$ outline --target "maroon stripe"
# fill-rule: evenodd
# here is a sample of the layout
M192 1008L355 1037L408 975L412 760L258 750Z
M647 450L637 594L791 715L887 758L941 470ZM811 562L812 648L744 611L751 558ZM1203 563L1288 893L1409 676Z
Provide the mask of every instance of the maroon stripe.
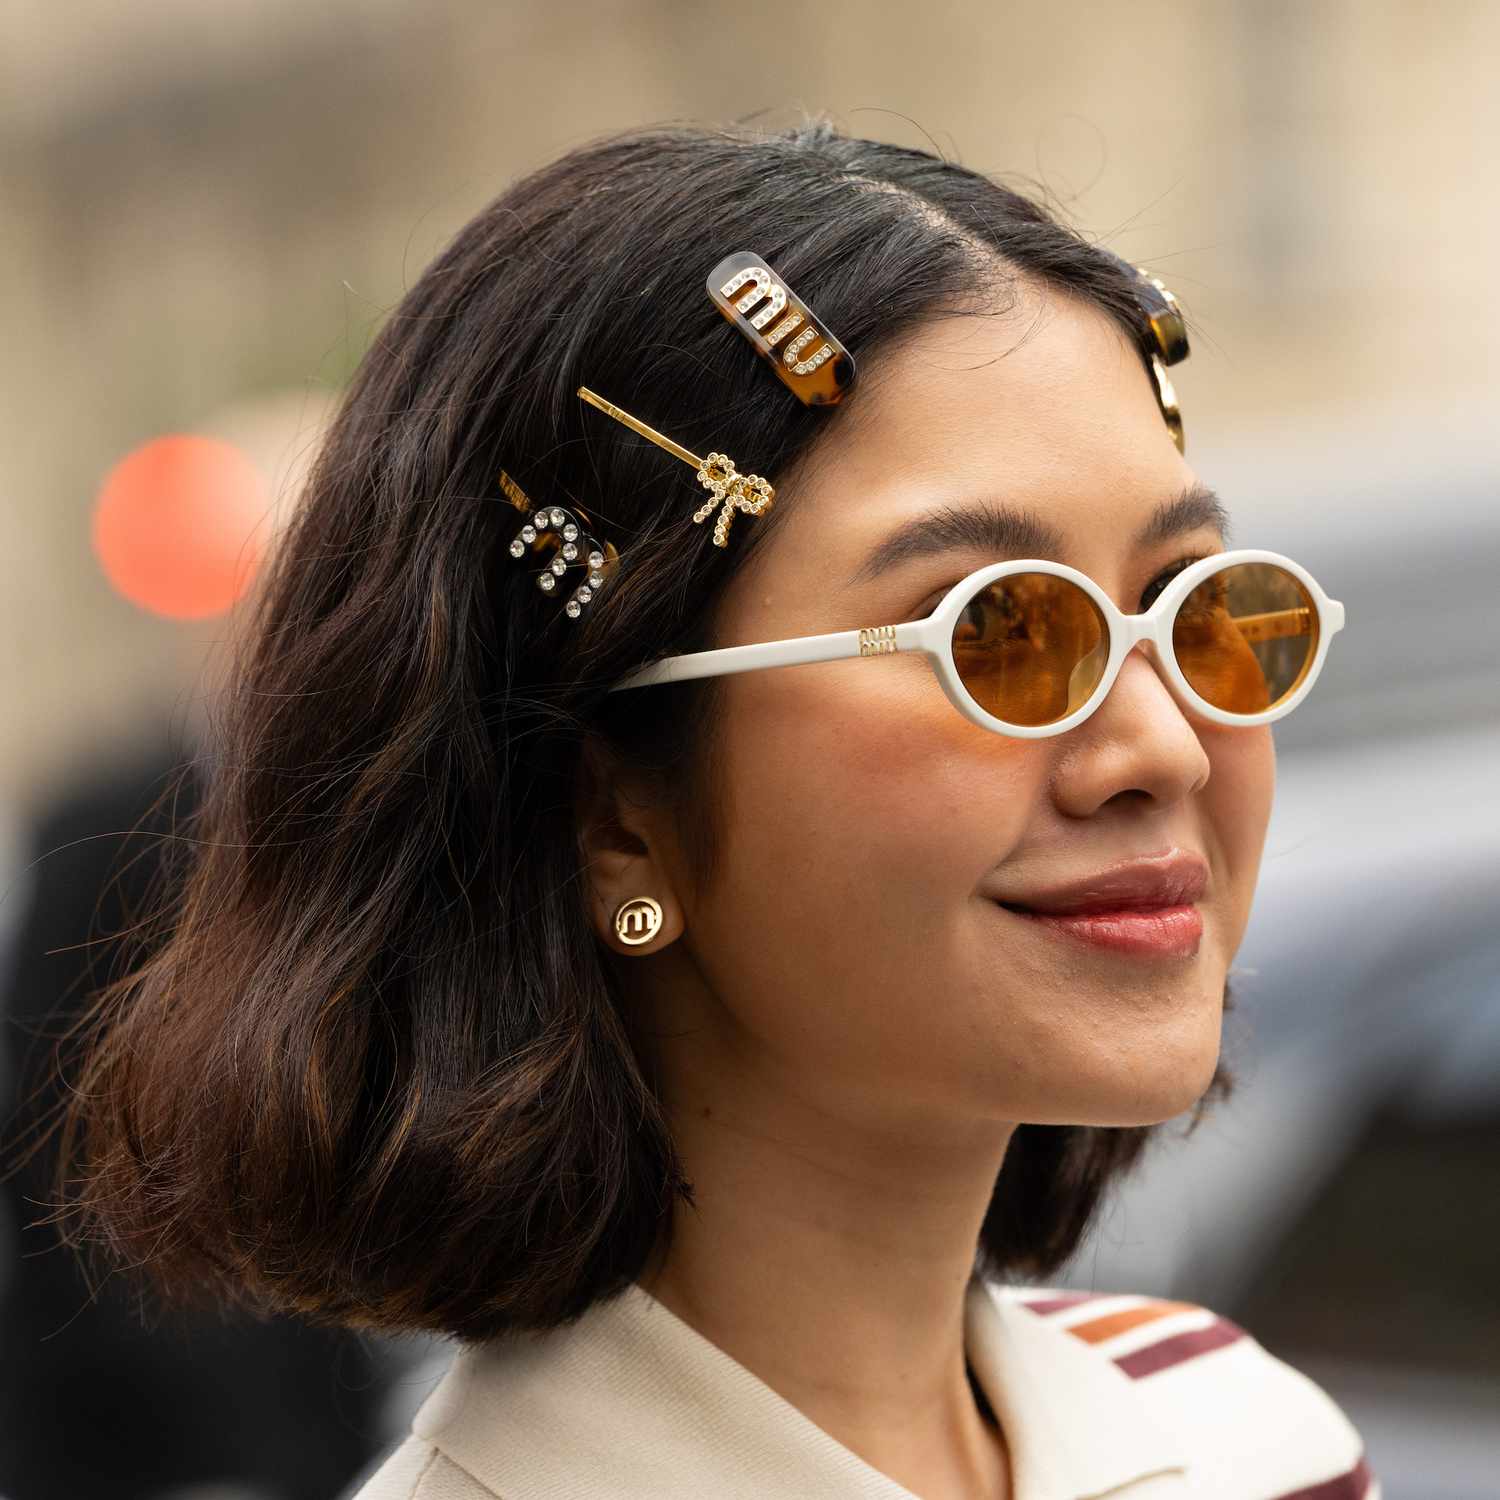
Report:
M1113 1362L1135 1379L1179 1364L1245 1337L1245 1330L1228 1319L1217 1318L1213 1323L1201 1329L1187 1331L1161 1340L1124 1355L1117 1356Z
M1040 1314L1046 1314L1064 1310L1090 1300L1094 1300L1113 1294L1094 1292L1071 1291L1058 1295L1044 1296L1034 1299L1019 1297L1015 1299L1031 1310Z
M1302 1488L1276 1496L1273 1500L1365 1500L1373 1484L1373 1475L1365 1457L1361 1456L1354 1468L1344 1474L1308 1487Z

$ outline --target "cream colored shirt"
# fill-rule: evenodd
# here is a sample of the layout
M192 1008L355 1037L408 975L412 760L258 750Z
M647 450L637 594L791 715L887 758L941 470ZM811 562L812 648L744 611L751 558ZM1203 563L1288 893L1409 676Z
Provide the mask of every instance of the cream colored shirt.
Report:
M412 1422L412 1430L359 1489L356 1500L708 1500L919 1500L858 1456L634 1283L618 1297L593 1306L574 1324L541 1337L463 1346ZM1231 1322L1200 1306L1137 1296L975 1282L964 1300L967 1359L999 1417L1011 1454L1015 1500L1274 1500L1315 1491L1319 1500L1381 1500L1357 1431L1326 1391Z

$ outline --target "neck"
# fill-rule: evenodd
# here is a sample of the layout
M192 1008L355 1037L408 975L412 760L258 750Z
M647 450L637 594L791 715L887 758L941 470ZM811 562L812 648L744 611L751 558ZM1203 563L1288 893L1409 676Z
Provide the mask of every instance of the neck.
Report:
M694 1187L694 1208L676 1212L671 1235L660 1242L639 1284L867 1463L925 1497L1006 1493L1004 1437L970 1383L964 1348L965 1303L978 1237L1013 1126L980 1120L956 1136L952 1116L891 1122L888 1099L833 1105L831 1085L815 1099L800 1098L773 1071L740 1055L732 1068L713 1068L714 1047L666 1069L678 1092L666 1100L686 1173Z

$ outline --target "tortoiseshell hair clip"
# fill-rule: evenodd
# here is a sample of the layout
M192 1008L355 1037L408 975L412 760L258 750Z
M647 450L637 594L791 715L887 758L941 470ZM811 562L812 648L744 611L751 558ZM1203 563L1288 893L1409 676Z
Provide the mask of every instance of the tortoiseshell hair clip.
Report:
M710 299L727 320L739 330L780 379L807 406L838 404L854 381L856 371L853 356L759 255L744 249L726 256L708 275L706 286Z
M1166 367L1187 358L1190 352L1185 323L1176 299L1163 283L1144 268L1133 265L1117 254L1102 247L1096 247L1135 280L1138 298L1146 315L1153 348L1143 348L1153 376L1158 404L1178 452L1185 452L1185 436L1181 414L1173 385L1166 372Z
M592 521L580 508L554 505L535 507L514 479L502 470L498 482L513 506L528 517L509 546L511 556L520 560L530 553L537 558L552 553L547 565L535 576L538 587L543 593L554 595L570 564L584 567L587 573L564 602L564 613L575 619L617 570L619 558L612 543L597 541L591 533Z

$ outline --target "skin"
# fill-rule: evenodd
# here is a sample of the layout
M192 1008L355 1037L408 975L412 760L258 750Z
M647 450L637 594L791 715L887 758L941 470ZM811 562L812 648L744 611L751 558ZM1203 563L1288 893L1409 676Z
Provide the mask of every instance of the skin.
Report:
M670 1250L640 1280L655 1296L861 1458L926 1500L1012 1493L1008 1444L982 1416L966 1379L961 1309L981 1223L1017 1122L1146 1125L1176 1117L1208 1088L1220 1048L1224 980L1248 921L1272 801L1275 766L1270 728L1238 729L1188 717L1139 646L1094 716L1065 734L1033 741L994 734L959 716L918 652L750 672L727 679L726 862L713 890L691 889L673 822L624 776L587 777L582 812L596 925L628 990L632 1032L651 1053L699 1206L678 1214ZM786 492L786 528L724 595L720 646L919 619L947 586L997 557L968 551L919 561L853 588L840 587L869 549L918 508L994 494L1061 527L1069 545L1059 559L1084 570L1129 614L1158 573L1186 553L1223 550L1212 528L1133 553L1129 539L1156 507L1197 476L1173 444L1138 356L1105 313L1033 289L1005 316L934 320L868 370L841 423ZM1202 942L1193 957L1118 956L1065 940L994 904L1171 845L1200 853L1210 865ZM617 906L645 893L662 905L665 925L648 946L630 948L613 933Z

